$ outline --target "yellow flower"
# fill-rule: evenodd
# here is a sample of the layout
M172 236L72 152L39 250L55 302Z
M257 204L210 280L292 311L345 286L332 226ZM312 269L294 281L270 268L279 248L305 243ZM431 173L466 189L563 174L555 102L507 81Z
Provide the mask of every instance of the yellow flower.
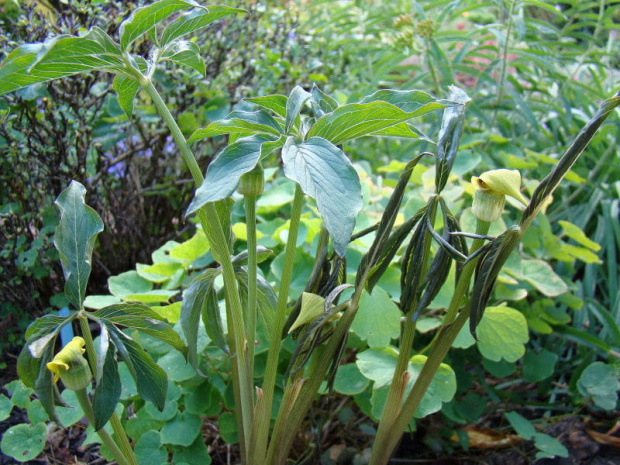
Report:
M74 337L46 366L54 375L54 383L60 378L68 389L75 390L85 389L91 383L92 375L90 369L86 360L83 355L85 351L84 347L85 343L84 339L80 337Z
M505 196L509 195L525 205L528 203L520 192L521 178L519 171L515 170L500 169L486 172L477 177L473 176L471 181L476 189L472 210L473 213L478 219L489 222L496 221L501 216L505 203Z

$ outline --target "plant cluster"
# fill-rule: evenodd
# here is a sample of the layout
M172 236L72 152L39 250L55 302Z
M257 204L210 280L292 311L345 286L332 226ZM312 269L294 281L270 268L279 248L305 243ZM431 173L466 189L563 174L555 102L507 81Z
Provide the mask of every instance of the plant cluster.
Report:
M64 36L15 48L0 66L0 94L8 93L69 75L98 70L115 75L109 96L128 117L155 123L153 109L140 113L140 91L162 119L176 148L192 177L196 189L184 215L197 229L187 241L170 241L152 253L152 262L107 279L110 295L86 295L96 241L105 223L85 201L86 188L76 180L55 200L61 214L54 236L65 280L64 296L72 308L67 316L46 315L30 324L18 363L20 381L10 384L11 399L1 398L4 415L13 404L32 409L32 428L21 424L6 432L1 447L20 460L34 457L43 449L43 421L69 425L84 415L102 443L102 454L121 463L209 463L212 459L204 443L214 436L203 429L203 418L214 417L222 441L237 445L240 462L282 464L290 459L319 461L320 438L300 434L319 392L353 397L347 405L379 423L356 424L374 443L352 460L385 465L405 430L416 427L416 420L441 410L452 424L475 421L485 408L481 396L466 392L474 378L464 366L474 359L495 376L510 377L521 357L525 380L549 383L558 359L542 335L554 328L561 336L593 344L603 357L617 357L618 333L614 313L591 304L608 331L598 337L568 324L566 308L583 304L544 259L594 265L599 247L573 222L561 221L562 237L555 234L547 210L563 179L579 180L571 169L600 128L596 143L610 146L614 140L613 125L602 125L620 102L617 93L593 113L562 157L548 157L542 137L512 142L521 122L507 123L500 112L509 66L506 46L502 50L498 92L489 97L495 103L488 125L468 123L470 112L484 120L484 89L451 87L445 101L422 91L384 89L353 99L325 93L318 86L293 88L290 93L248 97L230 114L194 131L186 112L175 116L158 91L176 80L192 80L161 72L173 64L202 74L207 67L193 38L219 20L245 14L241 9L221 6L204 7L188 0L164 0L136 9L118 27L118 42L96 25L82 36ZM620 388L613 365L587 356L576 359L579 367L556 395L572 394L602 410L614 410ZM443 18L433 21L400 15L394 27L412 27L393 44L414 38L424 47L429 77L438 95L445 84L433 70ZM539 432L516 411L505 418L522 437L535 441L539 458L567 454L557 440ZM522 191L518 168L530 168L530 178L543 171L513 156L487 155L496 145L548 161L553 167ZM367 159L377 137L409 155L386 163L379 177ZM205 176L191 145L227 135L228 142L209 163ZM509 228L501 219L507 196L522 204L520 218ZM346 424L344 411L325 409L329 418L314 417L318 431L336 415ZM513 2L504 23L509 33L523 5ZM78 406L71 418L62 418L61 399ZM437 123L422 130L410 122L425 115ZM481 161L495 169L481 173L475 170ZM611 280L594 297L613 291ZM60 334L77 326L81 337ZM470 438L462 433L458 439L467 448ZM534 348L525 349L532 329ZM350 150L363 162L351 163ZM509 390L505 403L516 401ZM66 388L60 398L58 379ZM25 400L34 391L37 401Z

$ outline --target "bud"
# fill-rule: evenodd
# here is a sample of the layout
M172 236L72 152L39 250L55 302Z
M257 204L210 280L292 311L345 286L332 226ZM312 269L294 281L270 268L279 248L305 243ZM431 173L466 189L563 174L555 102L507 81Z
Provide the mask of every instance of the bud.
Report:
M472 177L471 181L476 189L472 209L474 216L482 221L491 222L495 221L500 218L502 212L505 204L505 196L508 195L526 205L526 201L520 191L521 178L520 173L516 170L499 169L486 172L479 177Z
M90 384L92 377L91 371L86 360L83 356L85 351L84 347L85 343L84 339L80 337L74 337L54 358L52 361L47 364L47 368L54 374L54 382L57 382L60 377L66 387L74 391L84 389Z
M254 169L242 175L237 190L238 193L245 196L257 196L263 193L264 187L264 172L262 167L259 162L254 168Z

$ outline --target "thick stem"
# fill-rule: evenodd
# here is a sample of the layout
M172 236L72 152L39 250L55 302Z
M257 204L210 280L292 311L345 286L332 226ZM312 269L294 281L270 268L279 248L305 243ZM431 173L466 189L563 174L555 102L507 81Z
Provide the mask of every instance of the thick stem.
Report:
M109 420L114 432L118 446L122 452L123 457L126 459L129 465L138 465L138 463L125 431L115 411L111 416ZM97 364L96 353L92 336L87 318L83 313L78 316L82 336L85 342L87 355L91 367L91 371L97 379ZM94 421L90 423L94 425Z
M237 365L233 372L233 382L239 390L240 408L236 412L242 427L240 431L242 437L240 442L247 445L252 426L253 404L253 374L248 371L247 348L248 344L245 334L245 327L241 302L237 289L237 285L233 266L231 261L229 246L220 221L216 207L214 203L208 203L198 211L198 218L210 242L214 258L219 262L222 268L226 299L230 317L228 322L229 338L231 342L231 348L235 351L232 362ZM176 143L197 187L201 186L204 179L201 170L179 127L171 113L151 81L143 75L140 81L144 88L151 98L158 112L168 127ZM242 454L246 456L248 450L243 450Z
M413 415L452 344L469 315L469 308L463 309L456 318L456 313L461 306L468 291L471 278L478 259L473 259L464 268L459 279L441 330L439 331L432 344L432 350L406 400L397 414L390 417L382 416L382 422L384 418L390 419L389 426L384 428L380 425L374 445L370 465L382 465L387 464L394 450ZM475 234L486 235L490 226L490 223L478 220ZM475 239L472 248L472 253L482 245L484 239ZM457 332L453 330L458 327Z
M106 447L111 451L119 465L130 465L131 462L128 461L111 436L105 428L102 428L96 432ZM94 414L91 402L85 389L84 389L74 391L77 399L91 425L94 425Z
M275 325L270 336L270 343L262 391L262 400L257 403L254 415L254 425L252 439L252 453L250 463L270 463L264 461L267 449L267 443L269 434L271 414L279 357L282 343L282 332L286 319L286 314L290 285L292 277L295 253L304 195L301 187L297 184L294 196L282 275L276 308Z
M252 195L245 195L246 224L248 255L248 306L246 310L246 327L248 343L248 372L254 373L254 360L256 333L257 307L257 245L256 222L256 196Z

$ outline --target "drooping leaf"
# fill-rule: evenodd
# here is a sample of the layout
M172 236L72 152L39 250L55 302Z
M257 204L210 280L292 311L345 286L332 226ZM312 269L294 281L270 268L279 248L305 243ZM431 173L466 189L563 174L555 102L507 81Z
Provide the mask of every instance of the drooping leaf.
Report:
M442 121L442 125L439 134L437 146L436 161L436 174L435 183L437 192L441 192L444 188L447 181L456 157L464 125L465 109L465 105L470 99L468 95L462 90L455 86L450 86L450 93L448 99L459 104L445 108Z
M294 143L292 139L288 139L282 150L285 176L299 184L305 194L315 199L319 210L334 245L334 249L339 256L344 257L355 223L356 217L362 206L361 188L359 178L351 163L341 150L330 142L319 137L313 137L300 144Z
M136 303L122 303L104 308L88 315L99 320L103 320L108 323L123 326L137 330L154 337L170 345L180 352L185 352L186 348L183 342L176 332L165 322L163 318L149 307L145 305Z
M37 83L44 82L92 70L104 70L117 71L122 68L124 64L119 46L103 31L97 27L93 27L87 34L81 37L69 36L61 36L51 39L44 43L40 43L23 45L12 51L0 65L0 95Z
M96 237L103 229L103 222L94 210L85 204L86 187L73 180L70 185L58 198L55 203L59 207L61 214L60 222L56 229L54 243L59 252L65 278L65 295L76 309L81 309L85 296L86 288L91 270L92 253Z
M184 294L180 319L181 326L187 342L188 350L187 354L188 360L194 369L199 373L197 351L199 322L205 306L209 304L209 298L213 299L214 289L214 282L219 273L216 269L208 269L192 281ZM216 317L214 314L214 321L210 322L211 326L219 325L220 329L216 331L216 337L218 332L222 334L221 338L217 341L223 348L227 350L226 342L223 336L222 324L218 309L218 313Z
M26 331L25 335L27 342L33 342L38 339L53 332L57 332L65 325L74 320L77 316L77 312L72 312L67 317L63 317L49 314L38 318L29 325Z
M206 66L204 60L201 55L199 46L196 43L188 41L175 41L165 48L161 56L162 60L169 60L179 65L188 67L196 71L203 76L206 74Z
M239 139L234 143L229 145L215 157L209 166L203 183L196 191L195 196L187 210L187 216L193 213L209 202L213 202L224 199L232 194L238 186L241 177L255 168L261 157L262 146L265 142L274 141L271 137L263 135L255 135Z
M312 95L299 86L295 86L289 96L286 105L285 128L285 134L289 134L291 129L298 119L299 115L304 104Z
M119 29L121 49L125 52L135 40L175 13L179 11L202 6L197 3L189 0L160 0L149 5L135 9L129 18L122 22Z
M257 310L265 325L268 334L272 334L275 329L275 310L277 302L277 297L274 290L267 280L258 274L257 279ZM235 269L235 275L237 279L238 287L243 307L247 309L248 287L248 276L247 269L240 267Z
M102 375L96 387L92 401L94 417L94 427L96 431L104 427L114 412L120 398L121 392L121 383L118 371L118 366L115 357L114 348L109 347L104 357L105 362L101 371Z
M118 101L119 105L127 115L129 118L133 112L133 102L139 90L140 85L137 81L121 75L116 75L113 82L113 87L117 94Z
M225 134L234 134L238 136L246 136L258 134L265 134L279 137L282 133L282 129L278 122L269 114L261 110L253 112L241 111L232 111L226 118L213 122L206 127L197 130L188 138L188 143L192 143L205 138Z
M53 378L52 374L47 368L47 364L53 359L55 347L56 336L54 336L43 352L39 361L37 377L34 384L34 390L38 398L51 420L60 423L55 407L57 392L56 387L53 383Z
M119 353L120 353L136 384L137 390L141 398L152 402L161 410L164 408L168 386L166 374L140 346L137 342L111 324L104 321L110 334L111 339Z
M222 5L211 5L206 8L195 8L182 14L167 25L161 36L160 44L162 47L182 36L193 32L205 27L215 21L226 16L237 13L244 13L245 10L230 7Z

